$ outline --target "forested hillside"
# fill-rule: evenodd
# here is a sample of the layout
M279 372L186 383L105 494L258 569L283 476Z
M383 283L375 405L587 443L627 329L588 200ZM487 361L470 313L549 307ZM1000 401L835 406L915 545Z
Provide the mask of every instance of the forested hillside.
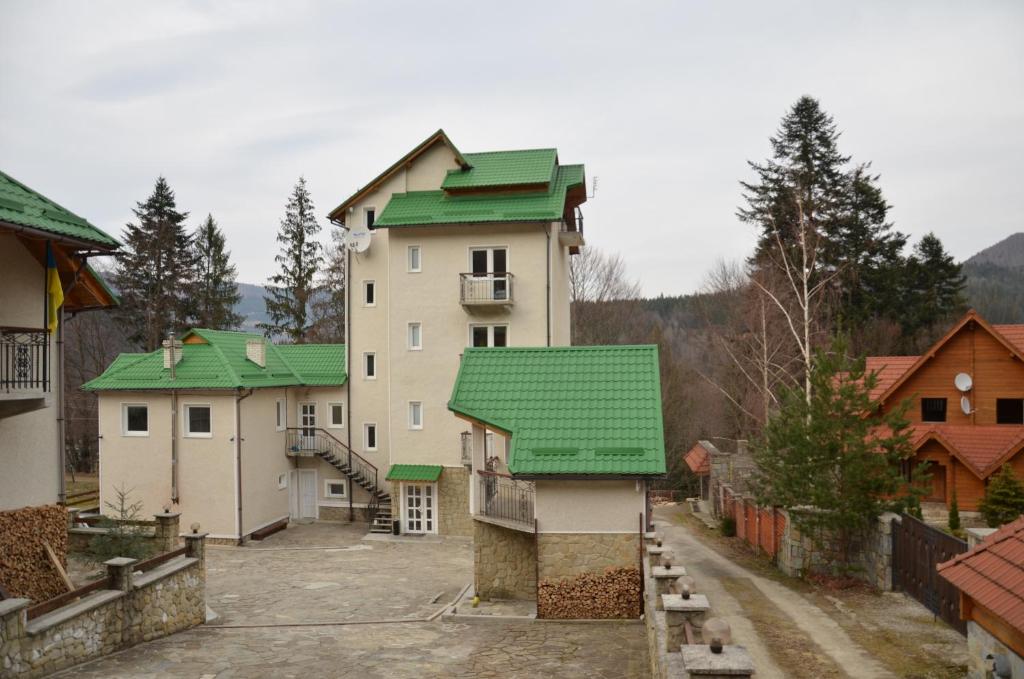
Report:
M966 294L970 305L977 310L988 320L995 323L1024 323L1024 232L1014 234L992 246L983 250L964 262L963 271L967 279Z

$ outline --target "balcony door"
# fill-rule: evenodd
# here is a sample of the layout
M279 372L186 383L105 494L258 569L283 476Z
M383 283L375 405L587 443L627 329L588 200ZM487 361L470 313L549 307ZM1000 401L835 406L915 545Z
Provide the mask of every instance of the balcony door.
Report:
M488 281L490 298L496 301L508 300L507 261L507 248L501 247L477 248L471 249L471 270L475 278L483 278Z
M317 417L316 406L316 402L304 402L298 404L298 419L300 430L300 448L304 450L310 450L315 448L316 438Z
M406 533L418 534L436 533L435 485L429 483L425 484L407 483L404 487L403 499L404 509L404 529Z

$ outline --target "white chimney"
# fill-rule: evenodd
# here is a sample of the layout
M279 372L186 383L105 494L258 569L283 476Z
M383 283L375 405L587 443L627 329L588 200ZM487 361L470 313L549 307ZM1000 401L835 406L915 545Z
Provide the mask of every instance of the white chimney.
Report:
M163 351L163 365L164 369L171 369L171 358L172 352L174 357L174 364L176 365L182 360L182 341L173 338L162 341Z
M255 339L246 341L246 358L262 368L266 368L266 348L265 341L261 339Z

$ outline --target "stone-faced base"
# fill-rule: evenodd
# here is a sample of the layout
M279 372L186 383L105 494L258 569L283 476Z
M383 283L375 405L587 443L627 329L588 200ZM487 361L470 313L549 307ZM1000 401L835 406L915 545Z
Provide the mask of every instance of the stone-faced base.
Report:
M558 579L577 576L583 573L602 573L608 568L640 568L639 537L636 533L542 533L538 536L539 574L541 580Z
M536 578L536 553L534 535L479 521L474 521L474 568L476 591L483 599L535 599L537 595Z
M319 520L349 523L368 523L368 508L364 507L353 507L350 513L350 508L346 506L327 506L321 505L319 508Z
M474 535L474 522L470 514L469 505L469 485L470 471L464 467L445 467L440 476L437 483L437 501L438 531L440 535L469 537Z

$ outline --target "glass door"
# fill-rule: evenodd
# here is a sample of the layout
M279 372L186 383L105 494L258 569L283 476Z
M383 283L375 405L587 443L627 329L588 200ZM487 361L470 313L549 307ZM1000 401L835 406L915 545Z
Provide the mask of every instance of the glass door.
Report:
M316 407L316 402L299 403L300 447L305 450L315 449L317 420Z
M417 534L433 533L435 529L434 486L430 484L405 484L405 532Z

